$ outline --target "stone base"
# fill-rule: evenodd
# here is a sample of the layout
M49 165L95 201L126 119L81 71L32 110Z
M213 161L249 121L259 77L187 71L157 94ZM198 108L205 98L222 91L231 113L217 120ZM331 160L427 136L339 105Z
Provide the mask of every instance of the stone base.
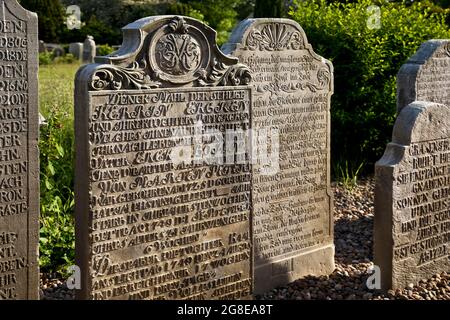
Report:
M274 288L285 285L298 279L308 275L317 276L331 274L335 269L335 263L334 259L335 249L334 245L330 244L329 246L323 247L306 252L300 255L278 260L262 265L255 267L254 294L263 294Z

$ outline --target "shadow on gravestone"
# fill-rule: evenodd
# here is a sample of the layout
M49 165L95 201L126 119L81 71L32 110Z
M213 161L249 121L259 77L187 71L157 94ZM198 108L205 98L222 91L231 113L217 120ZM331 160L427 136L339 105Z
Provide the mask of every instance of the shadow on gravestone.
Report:
M418 51L401 67L397 77L397 108L399 112L410 103L414 101L428 101L450 105L450 40L431 40L422 44Z
M448 208L448 201L450 194L450 106L429 102L420 102L416 101L402 109L394 125L392 141L388 145L382 158L376 164L375 210L374 227L374 263L381 269L381 289L385 291L391 289L405 288L411 283L416 284L422 279L428 279L433 275L443 271L450 272L450 216Z
M38 290L39 286L38 246L39 232L39 171L38 134L39 130L38 103L38 21L36 13L25 10L14 0L5 0L0 2L0 33L3 39L8 39L8 50L0 50L2 63L0 67L2 84L9 87L3 88L0 94L1 106L0 112L2 127L2 133L0 137L0 181L1 185L0 196L0 300L34 300L39 298Z
M124 42L119 50L107 57L96 57L96 63L82 67L76 75L75 98L76 162L76 261L81 270L81 289L76 296L81 299L250 299L253 289L251 214L251 164L247 153L241 163L221 163L223 156L219 151L224 142L219 139L227 130L248 130L250 124L251 88L248 84L252 78L248 69L235 58L224 56L215 44L216 32L197 20L178 16L158 16L141 19L123 28Z
M263 163L254 163L252 182L253 186L255 261L255 293L261 293L308 275L326 275L334 272L333 213L333 198L330 181L330 101L333 90L333 66L330 62L315 54L302 28L294 21L287 19L247 19L240 23L233 32L228 43L224 45L223 51L238 58L251 69L253 76L254 95L251 115L253 132L271 130L278 133L279 137L272 142L269 148L278 150L277 166L273 172L267 172L266 167Z

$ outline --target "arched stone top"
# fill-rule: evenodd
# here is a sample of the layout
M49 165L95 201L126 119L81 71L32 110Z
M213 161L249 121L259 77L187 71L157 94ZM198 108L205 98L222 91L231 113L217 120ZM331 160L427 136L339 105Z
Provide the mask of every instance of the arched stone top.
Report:
M400 113L394 125L392 142L395 143L406 146L415 143L432 140L444 139L450 137L450 107L446 105L436 103L419 101L415 101L403 109Z
M128 25L123 28L124 38L121 49L107 56L95 58L96 64L89 65L80 70L79 74L81 78L89 82L89 90L146 89L164 87L194 87L232 85L247 85L251 79L250 72L247 67L238 63L238 59L226 56L219 49L216 44L216 32L212 29L196 19L180 16L155 16L141 19Z
M414 101L427 101L446 104L450 104L448 92L450 91L450 72L448 71L450 64L450 40L443 39L437 40L435 39L422 43L417 52L411 57L407 61L401 68L397 76L397 111L399 112L406 106Z
M18 0L2 0L2 3L0 3L0 13L4 14L3 13L3 10L5 10L5 6L11 14L17 18L24 21L28 21L31 20L37 23L37 21L38 17L36 13L29 11L21 6L17 1ZM35 30L30 28L30 31Z

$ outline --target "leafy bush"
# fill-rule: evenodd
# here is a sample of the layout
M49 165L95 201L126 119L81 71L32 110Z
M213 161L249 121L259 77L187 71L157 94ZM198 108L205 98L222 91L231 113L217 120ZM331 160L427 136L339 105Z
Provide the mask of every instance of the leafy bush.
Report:
M48 42L59 42L61 33L65 26L65 12L64 8L59 0L19 0L20 4L25 8L29 10L38 14L39 18L38 23L39 35L39 39Z
M334 167L350 166L349 171L356 171L361 163L366 163L366 169L371 170L375 161L380 158L391 136L396 113L396 75L401 66L419 47L422 42L435 38L450 38L450 33L445 23L445 13L431 13L427 3L414 3L410 6L400 3L379 2L381 10L380 28L372 28L368 21L372 21L368 7L374 4L372 0L361 0L354 3L328 3L324 0L296 1L289 14L303 27L316 52L332 61L334 65L335 91L332 101L332 152Z
M172 14L189 16L200 20L217 31L217 41L219 45L221 45L226 42L233 28L238 22L240 20L245 18L253 12L254 0L250 1L240 0L205 0L201 1L191 0L182 0L169 6L167 10L167 14Z
M56 57L54 61L56 62L54 63L69 63L69 64L77 62L78 60L75 56L69 53L59 57Z
M107 45L98 45L97 48L97 55L101 56L105 56L114 52L114 49L110 46L106 44Z
M73 95L74 85L73 80L78 64L52 64L40 68L39 72L40 84L40 111L46 119L47 125L41 127L39 146L40 152L40 190L41 194L40 205L40 265L43 271L64 273L68 265L74 264L74 243L75 239L74 224L74 194L73 190L74 172L74 139L73 116Z
M71 54L64 54L63 56L55 57L54 53L48 52L41 52L43 53L39 53L39 65L48 65L56 63L62 63L71 64L79 61L77 59Z
M43 53L39 53L39 65L48 65L52 63L54 58L52 53L50 52L41 52Z

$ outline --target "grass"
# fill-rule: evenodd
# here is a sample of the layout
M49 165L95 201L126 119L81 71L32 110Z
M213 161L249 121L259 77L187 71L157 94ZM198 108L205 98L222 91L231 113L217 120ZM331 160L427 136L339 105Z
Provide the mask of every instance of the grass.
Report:
M40 189L41 193L40 212L41 216L40 223L40 267L45 272L58 272L64 275L67 267L74 264L74 242L75 238L74 225L74 189L73 185L74 175L74 126L73 105L74 77L79 65L75 64L52 64L39 67L39 89L40 111L47 121L47 125L41 128L39 145L40 151Z

